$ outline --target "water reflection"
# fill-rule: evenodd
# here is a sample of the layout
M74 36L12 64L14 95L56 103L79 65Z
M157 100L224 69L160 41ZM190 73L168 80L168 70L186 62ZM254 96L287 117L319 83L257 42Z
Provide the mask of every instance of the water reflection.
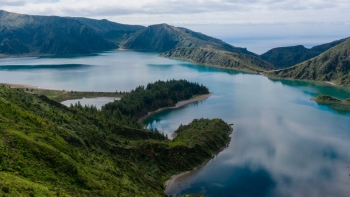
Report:
M88 98L76 99L64 101L61 103L69 107L70 105L74 105L79 103L83 106L94 106L98 109L100 110L104 105L110 102L114 102L116 100L120 100L120 98L106 97L98 97L94 98Z
M43 64L45 65L2 65L0 66L0 70L14 71L19 70L25 70L42 69L65 69L63 70L70 69L82 69L90 66L91 65L75 64L67 64L51 65L47 65Z
M207 86L213 94L206 100L177 109L165 110L146 119L144 123L170 136L181 124L187 124L195 118L221 118L226 122L235 124L230 145L214 159L194 173L173 185L169 193L183 194L188 193L203 193L209 197L254 196L342 196L347 197L350 192L350 168L350 114L340 113L327 106L319 105L310 99L319 94L327 94L333 97L343 100L350 97L350 92L345 88L334 87L326 84L286 80L271 80L263 76L228 70L195 65L182 61L160 58L157 53L144 53L132 51L116 51L95 56L68 58L35 58L1 59L0 65L65 65L69 64L92 65L87 67L82 66L77 69L29 69L8 71L0 70L0 76L1 82L27 84L46 88L89 91L128 91L138 86L159 80L178 79L186 79Z
M324 93L322 92L326 92L331 95L332 95L337 98L343 100L349 98L350 98L350 88L348 87L333 86L333 85L325 83L326 82L317 82L305 81L297 80L279 79L275 79L269 78L270 81L281 84L298 89L299 91L300 89L306 94L308 94L313 98L320 94Z

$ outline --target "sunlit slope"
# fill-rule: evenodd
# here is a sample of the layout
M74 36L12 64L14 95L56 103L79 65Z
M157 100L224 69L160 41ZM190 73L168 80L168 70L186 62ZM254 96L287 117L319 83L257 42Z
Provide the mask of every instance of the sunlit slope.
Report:
M225 51L212 49L208 48L192 48L186 47L188 48L177 48L173 50L166 52L160 55L164 57L180 59L190 61L197 64L201 64L219 67L222 68L228 68L247 71L254 72L259 72L273 69L273 66L258 57L245 54Z

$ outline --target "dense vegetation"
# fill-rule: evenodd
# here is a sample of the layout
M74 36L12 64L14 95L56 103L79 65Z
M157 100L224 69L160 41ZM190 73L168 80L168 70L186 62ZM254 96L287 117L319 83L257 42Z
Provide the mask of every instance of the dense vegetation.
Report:
M266 75L270 77L284 78L299 79L307 80L328 81L332 82L336 84L341 85L350 86L350 39L347 39L346 41L328 50L315 58L311 59L292 67L280 70L270 71L272 72L266 72Z
M102 113L106 114L109 118L114 114L118 116L114 116L115 117L119 118L118 115L124 115L128 116L136 120L144 116L148 113L164 107L172 107L178 102L182 100L187 100L197 95L204 94L208 94L209 90L205 86L190 82L186 80L171 80L166 82L162 81L157 81L157 82L148 84L146 87L142 86L137 87L137 88L124 96L118 101L113 102L106 105L102 108Z
M274 67L270 64L259 58L255 56L245 54L212 49L208 48L201 48L188 47L184 48L177 48L173 50L168 51L160 55L164 57L179 59L190 61L197 64L201 64L220 67L221 68L226 68L235 69L253 72L259 72L268 70L272 70Z
M149 131L126 125L120 124L113 119L105 118L97 112L89 113L95 108L78 106L71 108L66 107L45 97L26 93L23 89L12 89L1 84L0 89L0 195L9 196L164 196L164 187L163 182L173 174L193 168L211 157L229 142L230 127L220 119L209 120L205 119L195 120L188 126L180 126L176 140L169 140L159 133ZM208 138L198 138L195 131Z
M342 39L340 40L339 40L324 44L315 46L310 49L308 49L301 45L296 46L284 47L280 47L272 49L261 55L260 56L262 59L272 64L276 68L280 69L281 68L287 68L317 56L331 48L345 41L347 39Z

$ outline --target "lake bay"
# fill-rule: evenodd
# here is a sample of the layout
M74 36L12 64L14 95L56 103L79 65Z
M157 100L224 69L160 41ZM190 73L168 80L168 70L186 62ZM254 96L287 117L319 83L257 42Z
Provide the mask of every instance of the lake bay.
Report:
M270 80L264 76L196 65L183 61L167 59L158 57L158 53L118 50L92 56L41 58L32 57L0 59L0 83L26 84L51 89L82 91L128 91L142 85L159 80L178 79L185 79L205 85L213 93L208 99L176 109L162 111L144 120L145 125L170 135L182 124L187 124L195 118L220 118L227 122L234 123L231 144L207 164L171 186L166 192L172 194L201 193L209 197L260 196L348 196L350 192L350 113L319 105L310 99L322 93L341 99L350 98L350 90L321 83L283 80Z

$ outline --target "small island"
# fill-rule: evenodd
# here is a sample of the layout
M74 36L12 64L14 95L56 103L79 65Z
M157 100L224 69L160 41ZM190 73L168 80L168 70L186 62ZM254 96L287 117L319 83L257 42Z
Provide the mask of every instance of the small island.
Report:
M350 111L350 98L346 99L347 100L342 100L334 98L328 95L326 95L321 94L314 98L310 99L313 100L317 102L319 104L328 106L333 109L339 111L337 110L344 111Z

